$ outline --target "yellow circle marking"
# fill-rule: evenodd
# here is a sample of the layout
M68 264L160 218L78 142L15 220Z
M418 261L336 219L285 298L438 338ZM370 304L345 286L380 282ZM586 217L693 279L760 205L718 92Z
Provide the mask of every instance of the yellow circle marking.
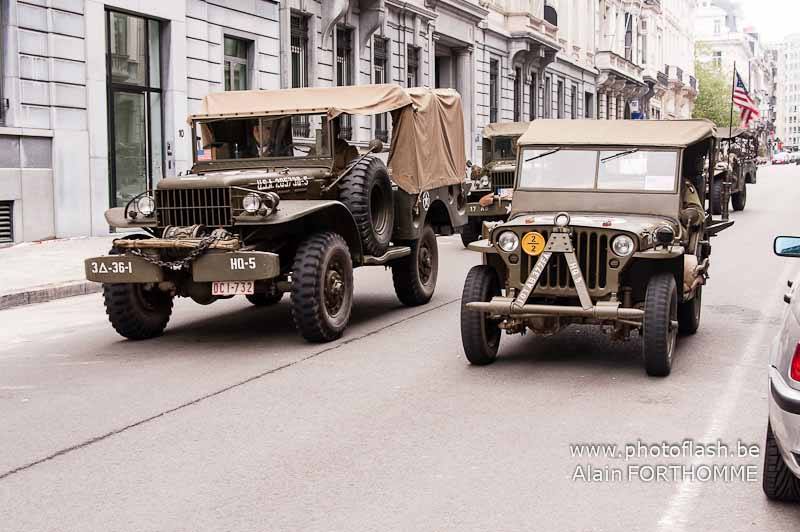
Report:
M521 241L521 247L526 253L533 256L537 256L541 254L545 247L546 242L542 234L535 232L529 232L524 235Z

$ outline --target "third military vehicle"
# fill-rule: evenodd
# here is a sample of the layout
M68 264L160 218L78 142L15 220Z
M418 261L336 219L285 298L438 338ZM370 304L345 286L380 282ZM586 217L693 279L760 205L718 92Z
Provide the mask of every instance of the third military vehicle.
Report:
M642 338L642 353L647 374L663 377L670 373L678 332L693 334L700 324L702 292L710 266L711 236L731 225L731 221L713 220L707 212L702 194L715 166L715 125L705 120L655 121L536 120L519 140L514 198L510 217L507 222L486 225L485 238L468 246L483 255L483 263L469 271L462 297L461 332L465 354L471 364L489 364L496 359L502 332L552 334L573 323L602 325L608 332L623 340L636 330Z
M168 323L175 296L188 297L202 305L243 294L254 305L275 305L286 291L291 294L291 312L297 330L309 341L330 341L340 336L349 321L353 299L353 267L376 265L390 267L396 296L406 305L424 304L433 296L438 270L437 234L454 234L466 221L464 121L460 97L454 90L403 89L395 85L359 86L213 93L204 99L202 112L189 118L193 137L194 165L188 174L161 179L153 190L146 190L105 214L109 225L119 229L140 228L144 232L115 239L110 255L85 260L87 279L103 283L106 310L113 327L126 338L141 339L160 335ZM348 141L364 115L378 116L382 125L392 116L391 146L384 164L382 142L374 139L360 151Z
M720 215L728 209L728 200L736 211L745 210L747 195L747 185L757 183L758 136L751 131L739 128L730 128L724 127L717 130L718 147L717 160L713 179L709 184L709 193L711 212L715 215Z
M461 233L464 246L478 239L481 234L482 222L487 221L506 221L510 212L516 168L516 141L528 128L530 122L500 122L488 124L483 130L482 155L482 167L476 166L472 168L471 186L469 191L467 212L470 220Z

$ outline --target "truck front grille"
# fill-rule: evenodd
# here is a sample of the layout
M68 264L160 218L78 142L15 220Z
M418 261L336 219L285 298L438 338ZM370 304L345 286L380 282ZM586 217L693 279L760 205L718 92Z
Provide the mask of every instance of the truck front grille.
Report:
M609 235L590 230L573 230L572 241L580 267L588 289L602 291L607 287L608 275ZM541 277L537 286L537 292L547 293L574 288L574 283L568 269L567 263L563 253L554 253L551 257L546 268ZM521 261L521 282L524 283L538 258L523 253ZM546 230L538 230L547 241L550 232Z
M197 189L176 189L156 190L156 198L157 218L160 226L188 226L199 224L214 227L232 225L231 188L199 188Z
M495 190L503 188L513 188L514 184L515 171L498 171L496 172L491 172L490 176L491 178L491 185Z

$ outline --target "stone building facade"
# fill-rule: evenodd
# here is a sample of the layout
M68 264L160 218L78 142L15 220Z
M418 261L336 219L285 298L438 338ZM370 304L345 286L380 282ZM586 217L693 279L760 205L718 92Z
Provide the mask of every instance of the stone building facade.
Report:
M185 117L198 110L203 96L213 91L378 83L455 88L463 98L468 158L479 163L482 127L493 121L525 121L545 117L566 119L648 117L684 117L692 100L677 107L665 99L673 88L683 97L692 66L668 58L676 47L652 35L690 22L681 10L668 17L670 3L694 3L689 0L260 0L0 0L0 103L0 243L109 233L103 214L109 206L120 205L161 178L189 169L193 154ZM391 138L388 116L352 117L344 132L353 143L363 146L372 138ZM298 123L294 132L299 138L309 134L308 128Z

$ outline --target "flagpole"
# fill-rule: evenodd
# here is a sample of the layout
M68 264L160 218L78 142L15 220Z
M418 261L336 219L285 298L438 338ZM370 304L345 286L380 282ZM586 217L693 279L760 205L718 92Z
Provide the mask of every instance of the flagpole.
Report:
M729 190L728 178L731 167L731 144L730 136L732 135L733 119L734 96L736 84L737 71L736 68L736 63L734 60L733 67L733 74L731 94L730 111L729 134L728 140L727 169L723 183L722 214L724 220L728 221L728 206Z

